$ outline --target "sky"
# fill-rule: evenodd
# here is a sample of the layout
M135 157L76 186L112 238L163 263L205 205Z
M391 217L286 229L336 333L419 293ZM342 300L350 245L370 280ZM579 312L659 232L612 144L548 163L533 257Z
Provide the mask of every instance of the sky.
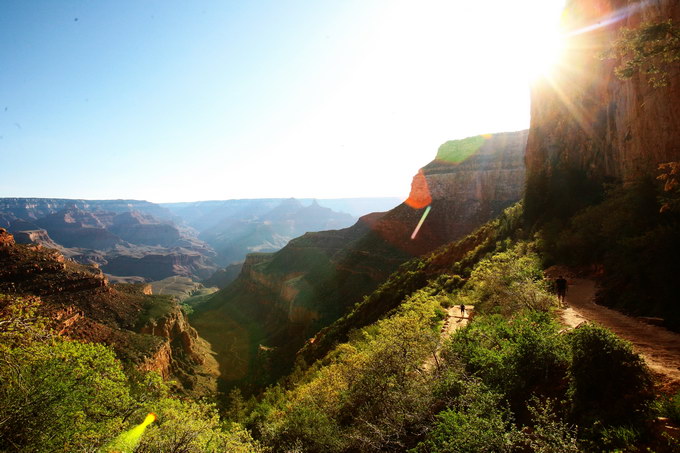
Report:
M411 181L418 169L432 160L442 142L474 135L529 128L529 81L547 68L555 52L553 48L563 0L270 0L216 1L135 0L0 0L0 197L42 197L100 199L130 198L161 202L277 197L321 198L407 196Z

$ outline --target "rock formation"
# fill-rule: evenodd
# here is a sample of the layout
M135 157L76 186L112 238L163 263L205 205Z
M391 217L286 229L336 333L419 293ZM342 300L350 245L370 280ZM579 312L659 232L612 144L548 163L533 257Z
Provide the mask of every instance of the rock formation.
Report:
M84 264L101 266L104 271L118 277L141 277L148 280L161 279L174 275L189 276L196 279L208 278L217 268L212 261L215 253L208 245L191 235L189 230L173 223L174 216L163 208L148 202L118 200L90 201L80 200L0 198L0 222L23 243L37 243L57 249L65 255ZM160 220L150 213L164 216Z
M680 128L680 65L669 66L668 86L655 88L649 84L647 75L637 74L629 80L621 80L615 75L614 68L622 62L617 59L601 59L602 55L618 37L622 27L635 28L646 22L661 22L672 18L676 25L680 23L680 4L675 0L642 0L634 3L620 0L569 0L564 15L564 25L568 35L566 54L561 65L552 76L535 83L532 90L531 125L526 154L526 164L528 175L528 210L541 210L551 203L549 181L557 182L560 173L575 173L588 180L599 182L608 180L629 181L645 174L654 174L659 163L680 160L678 133Z
M52 327L60 334L75 339L102 343L111 346L122 360L131 362L141 369L157 371L165 377L175 376L189 389L193 389L198 380L204 388L206 379L200 379L198 370L210 359L195 330L189 326L185 315L174 300L161 296L150 296L147 285L111 285L100 269L79 264L66 258L55 250L34 244L16 244L12 235L0 228L0 293L22 297L38 297L42 303L41 310L52 322Z
M251 366L262 354L259 345L279 348L267 353L269 364L258 363L274 373L287 366L291 357L307 338L342 315L365 295L370 293L402 263L411 257L429 252L470 232L522 197L524 182L523 156L528 131L523 131L475 138L475 144L461 160L445 160L446 152L422 169L414 179L411 195L407 201L386 213L375 213L363 217L353 226L345 229L308 233L291 241L281 250L272 254L252 254L247 257L238 279L210 299L192 318L192 324L216 349L224 376L236 360L243 360L243 346L237 358L233 353L234 344L250 345L249 357ZM225 342L222 328L236 324L253 327L234 331L234 336ZM224 319L224 325L218 325L214 319ZM237 377L244 378L248 373L242 373ZM422 224L416 233L416 228L423 218Z

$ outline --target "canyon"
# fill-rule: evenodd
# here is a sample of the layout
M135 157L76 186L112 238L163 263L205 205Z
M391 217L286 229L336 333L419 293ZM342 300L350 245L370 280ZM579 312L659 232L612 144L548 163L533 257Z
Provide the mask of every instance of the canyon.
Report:
M485 222L497 216L506 208L522 198L524 187L524 153L528 130L478 137L466 156L458 161L445 159L445 149L461 145L458 141L444 143L436 160L421 169L414 178L410 196L405 202L387 212L364 215L350 228L305 234L292 240L277 253L257 253L248 255L238 278L197 308L190 322L212 346L217 354L224 385L247 382L251 385L261 385L287 370L297 349L318 331L342 316L364 296L370 293L406 260L429 253L442 245L466 235ZM415 235L414 230L423 217L424 221Z
M183 390L195 394L205 394L215 391L215 367L204 342L188 323L186 316L174 300L164 296L153 296L149 285L110 284L107 278L99 268L76 263L55 250L36 244L17 244L12 235L0 228L0 293L8 296L36 300L38 311L50 321L50 328L58 334L77 340L102 343L112 347L120 359L140 370L154 371L166 378L178 379Z

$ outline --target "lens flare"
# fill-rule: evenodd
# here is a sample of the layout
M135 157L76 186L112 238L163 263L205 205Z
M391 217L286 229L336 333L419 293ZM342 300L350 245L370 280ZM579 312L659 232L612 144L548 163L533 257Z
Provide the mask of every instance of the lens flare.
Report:
M419 222L416 227L411 236L411 240L414 240L416 237L425 220L431 209L431 206L427 206Z
M142 423L127 431L118 436L115 440L105 447L104 452L109 453L132 453L138 444L147 426L154 422L157 418L156 414L152 413L147 414L147 415Z

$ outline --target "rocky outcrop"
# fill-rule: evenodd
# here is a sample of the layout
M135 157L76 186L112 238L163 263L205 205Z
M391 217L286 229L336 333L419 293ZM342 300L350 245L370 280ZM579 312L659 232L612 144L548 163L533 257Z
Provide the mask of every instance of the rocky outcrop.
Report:
M149 372L152 371L157 373L167 380L171 375L173 359L172 354L172 349L169 341L164 341L158 349L150 355L144 358L137 368L141 371Z
M415 177L411 195L407 201L386 213L377 213L365 216L350 228L309 233L292 240L278 252L269 254L252 254L248 256L236 281L216 294L192 316L192 323L203 337L214 345L220 343L218 356L224 371L235 365L233 350L242 345L276 347L269 354L278 365L267 365L268 369L283 371L297 349L320 329L342 316L365 295L370 293L400 265L411 257L427 253L470 232L477 227L500 214L503 209L521 199L524 186L524 170L523 155L527 137L526 131L465 139L464 155L457 152L457 142L444 144L437 159L423 168ZM215 319L223 319L226 324L258 325L257 332L235 331L227 344ZM255 354L251 354L250 366L255 366Z
M37 298L42 302L41 310L52 322L52 327L60 334L74 339L101 343L111 346L122 360L131 362L144 370L156 370L165 377L177 377L190 389L195 381L195 368L203 365L207 352L197 345L200 341L196 332L188 323L186 317L176 302L168 297L150 295L150 285L111 285L100 269L75 263L54 250L36 244L24 245L15 243L12 235L0 228L0 293L12 296Z
M163 338L163 343L153 355L146 357L139 367L144 370L155 371L167 378L172 374L181 373L181 369L177 362L182 361L185 365L202 365L206 360L197 346L198 334L189 324L185 314L178 308L159 319L154 320L140 329L140 333Z
M78 247L103 250L109 249L122 242L120 238L107 230L104 222L94 213L74 208L68 208L34 221L38 226L48 231L54 240L65 247Z
M173 225L165 223L160 223L150 216L142 214L136 211L132 211L116 215L113 219L113 225L108 229L122 239L131 243L137 244L171 246L177 243L181 237L179 230Z
M14 245L15 243L14 237L10 234L3 228L0 228L0 247L4 248L6 247L8 248Z
M42 229L35 230L19 231L13 234L16 242L20 244L38 244L44 247L55 249L59 250L61 247L51 239L47 231Z
M127 255L120 255L107 258L107 263L101 266L104 272L115 275L124 276L140 276L150 280L160 280L172 276L178 276L206 278L212 274L215 268L203 255L186 250L178 249L167 253L149 253L141 256Z
M188 276L195 279L204 279L217 270L212 261L215 253L207 244L192 236L190 230L180 228L169 220L173 216L162 208L147 202L101 201L0 198L0 226L5 225L23 243L37 243L53 248L83 264L107 267L107 272L119 277L141 277L147 279L160 279L174 275ZM147 212L165 215L165 219L160 219Z
M217 271L207 279L202 282L205 287L216 287L220 289L224 288L236 279L240 273L243 265L243 263L235 263Z
M531 126L526 155L526 164L528 173L527 202L537 204L526 207L539 210L550 203L551 188L549 183L557 181L563 174L577 174L587 180L598 182L609 180L630 181L642 175L655 174L658 163L680 160L680 149L677 145L680 131L680 67L676 64L669 66L668 87L653 88L648 82L646 75L638 74L630 80L621 80L613 73L620 60L603 60L598 57L617 39L622 28L635 28L644 22L658 22L673 19L676 25L680 23L680 4L675 0L642 0L635 2L620 0L571 0L567 3L564 15L564 25L568 33L567 51L562 63L553 76L535 83L532 89Z

